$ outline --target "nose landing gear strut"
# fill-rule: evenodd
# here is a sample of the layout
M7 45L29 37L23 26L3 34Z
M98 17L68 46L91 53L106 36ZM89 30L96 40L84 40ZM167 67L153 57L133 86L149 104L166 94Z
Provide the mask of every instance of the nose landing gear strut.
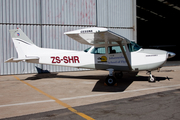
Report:
M149 75L148 81L152 83L155 82L156 82L156 80L155 75L154 77L151 73L151 71L147 71L147 75L148 73Z

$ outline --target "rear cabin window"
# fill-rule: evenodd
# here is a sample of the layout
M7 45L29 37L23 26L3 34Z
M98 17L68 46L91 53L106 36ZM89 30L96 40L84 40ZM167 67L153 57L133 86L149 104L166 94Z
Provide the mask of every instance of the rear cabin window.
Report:
M93 48L91 52L93 54L105 54L106 52L105 47L96 47L98 48Z
M91 47L90 47L86 49L85 48L84 52L88 52Z

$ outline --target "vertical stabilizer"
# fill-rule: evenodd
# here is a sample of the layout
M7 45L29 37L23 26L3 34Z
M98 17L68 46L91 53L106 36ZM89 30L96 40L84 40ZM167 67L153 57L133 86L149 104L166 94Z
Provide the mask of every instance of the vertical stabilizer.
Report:
M17 29L9 30L10 33L12 38L13 40L13 38L20 39L26 42L33 44L33 43L26 35L20 28Z
M26 35L20 28L17 29L9 30L10 33L15 46L15 48L18 54L18 58L23 59L23 58L27 58L27 56L33 56L34 54L35 53L36 53L39 48L39 47L36 46Z

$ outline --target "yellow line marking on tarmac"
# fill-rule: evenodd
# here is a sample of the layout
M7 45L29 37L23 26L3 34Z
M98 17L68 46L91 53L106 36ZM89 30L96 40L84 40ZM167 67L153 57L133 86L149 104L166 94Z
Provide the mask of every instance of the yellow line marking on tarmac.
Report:
M55 102L65 107L71 111L71 112L75 113L84 118L88 120L96 120L92 118L91 117L86 115L86 114L79 112L73 108L69 105L52 96L35 87L32 85L24 81L19 79L17 76L12 76L15 78L25 84L29 86L37 91L42 94L48 97L53 100L55 100Z

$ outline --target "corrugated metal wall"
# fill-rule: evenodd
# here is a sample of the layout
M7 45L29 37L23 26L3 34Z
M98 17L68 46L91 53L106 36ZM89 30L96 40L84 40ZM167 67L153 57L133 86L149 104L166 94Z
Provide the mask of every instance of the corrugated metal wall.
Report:
M42 0L42 24L53 24L78 25L96 25L96 0Z
M40 0L0 0L0 10L1 8L0 15L0 23L17 23L36 24L40 24L41 20L40 5Z
M132 0L97 0L99 7L97 7L98 21L98 26L113 27L132 27L133 25L133 4Z
M135 7L136 0L0 0L0 75L13 74L33 73L37 73L36 66L43 69L51 72L66 71L72 71L83 70L80 69L65 67L45 65L34 64L21 62L17 63L4 63L5 60L12 57L17 57L17 54L14 48L14 46L9 33L9 29L14 29L18 27L22 29L27 35L36 45L40 47L60 49L74 50L78 50L78 51L86 49L88 46L79 43L71 39L62 33L64 32L83 28L90 27L98 26L102 27L106 27L115 32L124 36L129 39L136 39L136 23L135 16L136 16L134 7Z

